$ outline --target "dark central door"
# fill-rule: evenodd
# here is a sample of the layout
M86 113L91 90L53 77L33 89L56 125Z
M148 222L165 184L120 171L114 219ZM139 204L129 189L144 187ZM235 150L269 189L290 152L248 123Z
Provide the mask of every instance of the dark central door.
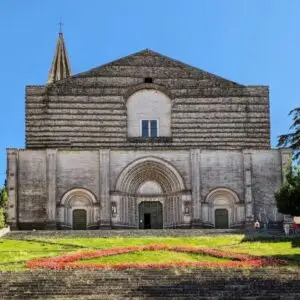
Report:
M228 210L226 209L216 209L215 212L215 228L224 229L228 228Z
M73 230L86 230L86 226L87 220L86 210L82 209L77 209L73 210Z
M144 201L146 202L141 202L139 206L139 228L142 229L162 229L163 227L163 214L162 205L160 202L156 201Z
M151 229L151 214L149 213L144 213L144 229Z

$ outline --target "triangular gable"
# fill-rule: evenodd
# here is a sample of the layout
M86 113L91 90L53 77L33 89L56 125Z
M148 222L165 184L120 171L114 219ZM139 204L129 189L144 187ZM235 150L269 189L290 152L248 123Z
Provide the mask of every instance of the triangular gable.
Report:
M181 70L186 73L186 76L190 78L204 80L202 79L213 80L223 85L229 85L242 86L242 85L205 71L172 58L166 56L148 49L146 49L136 53L126 56L108 63L81 73L76 74L68 79L75 78L94 77L110 75L109 73L110 69L115 67L119 68L131 66L132 67L170 67L177 68Z

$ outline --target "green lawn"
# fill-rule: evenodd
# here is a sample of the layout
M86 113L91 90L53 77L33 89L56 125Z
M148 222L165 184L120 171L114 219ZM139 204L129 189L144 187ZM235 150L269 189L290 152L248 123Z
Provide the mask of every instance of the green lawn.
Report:
M176 237L162 237L110 238L36 238L33 240L16 240L4 238L0 238L0 271L15 270L25 269L24 264L27 260L36 257L47 257L80 250L114 248L132 246L155 244L191 246L202 246L251 254L253 255L274 256L287 259L291 262L291 267L298 267L300 264L300 237L287 239L283 238L276 241L267 239L255 241L247 241L243 235L227 235L229 236ZM112 263L125 262L168 262L166 261L216 260L215 258L186 253L181 253L169 251L145 251L141 253L136 252L96 259L92 261ZM90 260L85 262L92 262Z
M141 263L145 263L151 261L157 263L182 262L208 261L213 262L219 262L230 261L230 259L218 258L205 255L200 255L189 253L184 253L162 250L157 251L138 251L130 253L104 257L93 259L82 260L78 263L106 263L112 265L120 263L126 263L130 262Z

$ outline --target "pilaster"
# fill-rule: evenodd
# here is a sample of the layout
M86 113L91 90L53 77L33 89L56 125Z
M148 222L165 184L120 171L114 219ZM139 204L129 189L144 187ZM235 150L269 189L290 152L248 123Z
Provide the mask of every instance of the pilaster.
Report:
M290 149L280 149L281 161L281 166L282 182L284 182L286 178L286 175L291 167L292 161L292 150Z
M281 175L282 181L281 179L282 185L286 180L286 176L292 167L292 149L286 148L287 149L282 148L284 149L280 149L281 167ZM293 217L290 215L283 215L284 224L285 223L292 223L293 221ZM279 214L278 211L277 207L275 204L274 210L274 214L276 219Z
M7 221L8 225L10 225L11 230L15 230L18 229L18 188L18 150L16 149L7 149L7 187L8 197L7 214L8 212Z
M48 218L46 227L48 228L46 229L56 229L56 164L57 150L55 149L48 149L46 150L47 170L47 192L48 196L47 209L47 214Z
M110 185L109 180L110 176L110 172L109 168L110 164L110 150L106 149L102 149L104 150L99 150L99 162L100 166L99 168L100 172L99 176L100 182L99 184L100 188L100 200L101 204L100 219L100 228L102 229L111 227L111 220L110 197Z
M192 226L195 227L200 227L202 223L201 216L201 197L200 188L201 184L200 171L200 164L201 154L200 149L193 149L191 150L190 151L190 160L191 174L192 196Z
M253 226L254 219L253 208L254 202L253 204L252 187L252 156L251 152L249 152L243 151L244 172L244 197L245 205L246 225L251 226Z

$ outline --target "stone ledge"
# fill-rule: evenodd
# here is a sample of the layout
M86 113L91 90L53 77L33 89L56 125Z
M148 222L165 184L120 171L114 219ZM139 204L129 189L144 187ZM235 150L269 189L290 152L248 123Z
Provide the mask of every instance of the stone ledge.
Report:
M172 141L172 137L128 137L127 140L130 143L171 143Z
M1 229L0 230L0 237L4 236L5 235L10 232L10 227L9 226Z

